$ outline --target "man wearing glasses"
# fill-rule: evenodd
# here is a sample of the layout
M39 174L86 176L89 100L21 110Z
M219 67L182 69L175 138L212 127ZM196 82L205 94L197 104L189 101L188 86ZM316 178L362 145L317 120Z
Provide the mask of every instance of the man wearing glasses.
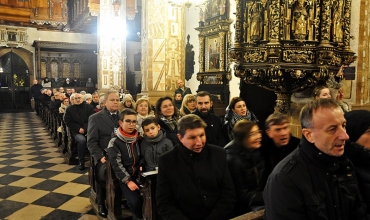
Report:
M74 105L69 106L66 110L64 116L64 120L66 124L69 128L73 137L77 143L78 155L79 159L79 163L78 167L80 171L85 169L84 162L85 164L85 154L86 138L85 136L87 132L88 124L88 120L89 116L95 113L94 109L92 106L85 103L81 94L77 93L76 92L74 100Z
M119 180L120 187L127 200L129 207L133 214L132 220L142 219L142 201L137 180L139 176L140 154L139 141L140 135L136 129L137 115L134 110L127 108L120 113L119 120L119 127L116 133L116 137L111 139L108 146L108 158L116 175Z

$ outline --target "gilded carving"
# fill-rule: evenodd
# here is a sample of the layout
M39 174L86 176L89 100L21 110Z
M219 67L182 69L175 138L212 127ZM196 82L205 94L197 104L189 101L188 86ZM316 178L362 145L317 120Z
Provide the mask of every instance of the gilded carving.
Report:
M294 63L305 63L309 64L314 62L314 52L312 51L308 51L290 50L285 50L283 53L283 60L287 62Z
M323 7L321 25L321 42L322 44L326 44L329 43L330 39L330 35L331 19L331 10L332 4L331 6L331 1L323 1L322 3Z
M319 64L322 65L329 65L340 66L342 63L342 57L338 54L332 51L326 51L324 52L320 52L319 55Z
M333 36L335 42L342 42L343 40L343 28L342 24L344 20L342 17L343 11L343 4L342 0L338 0L340 1L336 1L336 6L334 7L333 20L332 28Z
M263 50L255 50L251 51L246 51L244 55L244 62L254 62L252 63L266 62L267 58L267 51Z
M261 39L262 29L261 9L261 8L257 2L255 2L251 5L250 16L250 38L252 41Z
M302 40L306 39L307 34L308 30L308 23L309 15L305 5L305 0L297 0L298 5L294 8L293 13L292 29L295 39Z
M269 34L270 42L277 42L279 41L280 19L280 6L279 1L271 1L271 3L269 9L269 22L270 20Z
M289 112L291 103L291 93L277 93L277 98L275 110L276 112L280 112L286 114Z

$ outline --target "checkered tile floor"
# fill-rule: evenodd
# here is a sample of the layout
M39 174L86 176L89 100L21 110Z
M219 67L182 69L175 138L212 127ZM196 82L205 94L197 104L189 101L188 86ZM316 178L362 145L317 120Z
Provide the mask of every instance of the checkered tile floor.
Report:
M80 219L87 220L94 219L98 219L93 210L89 200L88 169L81 171L75 166L66 164L42 122L33 111L28 113L0 113L0 219L25 219L29 220L38 219L69 219L67 220Z

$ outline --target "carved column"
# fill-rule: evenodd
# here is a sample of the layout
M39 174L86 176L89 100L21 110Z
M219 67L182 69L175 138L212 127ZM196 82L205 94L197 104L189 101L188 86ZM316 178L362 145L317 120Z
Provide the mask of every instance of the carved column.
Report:
M359 51L358 56L358 61L356 69L357 69L356 74L356 81L351 82L355 87L355 103L352 107L352 109L370 109L370 93L369 95L370 87L370 56L369 58L370 52L370 37L368 31L370 27L370 23L368 15L370 12L370 3L366 0L361 0L360 3L354 2L351 4L357 4L360 20L359 18L359 22L358 51ZM355 7L352 9L356 10Z
M141 63L142 79L142 93L146 93L151 98L150 101L154 103L156 99L164 95L173 95L174 91L177 87L176 82L177 78L185 79L185 67L184 63L185 57L185 12L184 14L185 6L181 8L171 6L167 0L145 0L143 4L142 31L142 59Z
M331 18L331 11L332 5L331 1L322 1L322 17L321 24L322 22L321 29L321 42L320 40L321 46L332 46L329 44L330 40L330 34L331 36L330 30L332 21Z
M126 6L126 1L116 0L105 0L100 2L100 11L98 21L98 72L98 88L100 89L107 90L113 88L117 89L121 87L126 89L126 23L126 14L125 10Z

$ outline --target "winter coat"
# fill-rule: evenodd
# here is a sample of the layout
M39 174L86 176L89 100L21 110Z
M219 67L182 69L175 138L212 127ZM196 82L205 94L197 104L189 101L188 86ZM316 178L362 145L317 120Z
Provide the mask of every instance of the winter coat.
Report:
M157 201L157 209L159 214L163 219L180 220L190 219L193 220L219 220L230 219L233 208L236 200L234 188L227 164L225 150L214 145L206 144L204 148L200 153L196 153L187 149L186 147L181 144L159 157L159 167L157 179L156 197Z
M348 142L345 147L345 153L354 165L357 178L361 194L367 206L368 213L370 213L370 150L363 147L355 143L350 143Z
M264 220L297 219L324 220L353 220L351 219L361 220L370 219L366 212L366 207L362 201L357 182L354 167L349 159L344 155L337 157L330 156L322 152L302 136L300 146L278 164L269 177L263 195L265 203L265 207Z
M227 158L228 165L232 179L234 184L237 197L237 203L235 207L235 215L238 216L244 214L248 212L257 210L264 206L262 195L267 179L267 174L265 170L265 160L261 154L260 149L256 149L251 151L233 141L229 142L225 147Z
M197 115L204 120L204 121L207 125L206 129L205 127L207 143L222 147L226 146L226 141L225 136L223 133L221 119L217 116L211 113L207 115L203 115L202 113L197 110L193 113L193 114Z
M73 137L77 134L81 134L79 132L80 128L83 128L85 132L83 135L87 133L88 123L89 116L95 113L94 108L90 105L83 103L79 105L72 105L67 108L66 107L66 111L64 115L64 120L66 124L69 128Z

